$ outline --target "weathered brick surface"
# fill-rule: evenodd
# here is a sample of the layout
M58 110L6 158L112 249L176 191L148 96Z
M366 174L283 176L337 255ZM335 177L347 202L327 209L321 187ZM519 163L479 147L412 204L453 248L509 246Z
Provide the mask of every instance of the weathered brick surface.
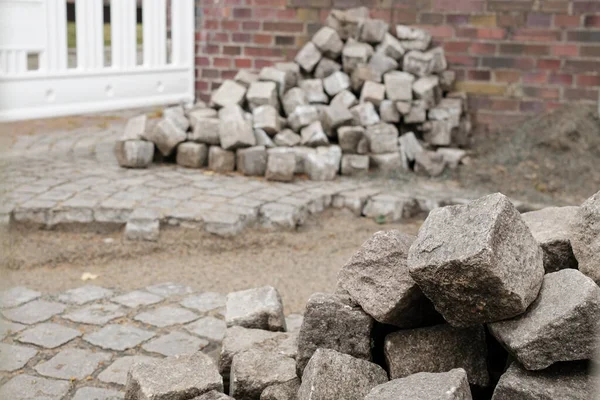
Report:
M471 110L480 124L492 124L518 120L525 115L554 109L563 103L577 101L590 103L597 101L600 87L600 1L568 0L540 1L508 0L384 0L380 1L348 0L196 0L197 9L196 58L196 93L203 101L223 80L231 78L241 68L256 70L282 60L292 60L297 52L319 28L332 8L371 7L371 17L385 20L393 31L396 24L407 24L425 28L432 34L435 44L443 44L451 70L456 71L458 88L471 93Z

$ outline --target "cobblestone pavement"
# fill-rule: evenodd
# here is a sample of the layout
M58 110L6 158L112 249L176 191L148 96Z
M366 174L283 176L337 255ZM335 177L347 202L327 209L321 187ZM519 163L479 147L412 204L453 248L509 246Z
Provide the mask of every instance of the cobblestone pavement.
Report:
M163 283L126 293L90 285L55 294L44 294L22 287L16 287L0 293L0 398L13 400L26 399L52 399L103 400L122 399L128 368L135 361L203 351L217 361L221 343L226 327L223 317L226 295L212 292L196 293L192 287L171 283ZM298 329L298 315L289 317L288 330Z
M105 130L82 128L78 130L18 137L11 150L0 155L0 215L4 221L29 222L50 225L73 222L82 223L126 223L131 213L138 208L156 210L162 223L193 225L201 227L210 232L223 235L236 234L249 225L257 223L266 226L293 227L301 222L308 214L317 213L330 206L350 208L359 216L370 198L377 202L375 210L405 208L404 213L417 208L424 211L438 205L463 202L477 196L473 193L458 189L447 183L414 180L409 183L397 181L339 179L333 182L315 182L298 179L293 183L278 183L237 175L216 175L208 171L181 168L175 165L159 165L145 170L127 170L118 166L113 154L113 146L123 127L116 124ZM406 201L418 204L411 208Z

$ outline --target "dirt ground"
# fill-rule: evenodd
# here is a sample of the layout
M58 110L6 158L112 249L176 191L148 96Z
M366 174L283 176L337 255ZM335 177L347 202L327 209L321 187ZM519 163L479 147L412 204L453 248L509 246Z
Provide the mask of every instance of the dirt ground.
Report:
M155 243L136 243L123 241L121 231L88 232L76 231L51 231L21 227L14 229L7 235L3 235L3 255L0 263L1 287L23 285L43 292L56 292L80 286L88 283L129 290L157 283L170 281L187 284L199 290L210 290L224 293L256 286L271 285L279 289L287 312L302 312L307 299L313 292L334 290L338 271L363 242L375 232L384 229L397 229L415 235L422 221L416 220L401 224L378 225L372 220L356 217L348 212L330 209L316 218L311 219L297 231L271 232L249 229L239 236L231 239L220 238L197 230L178 228L161 230L160 240ZM94 280L83 282L80 277L87 272L99 276Z

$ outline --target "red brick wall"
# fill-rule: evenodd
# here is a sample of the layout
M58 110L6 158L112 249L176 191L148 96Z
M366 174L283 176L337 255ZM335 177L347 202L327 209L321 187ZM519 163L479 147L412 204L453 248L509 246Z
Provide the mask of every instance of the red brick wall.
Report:
M232 78L240 68L257 70L276 61L293 58L296 52L319 27L331 8L366 6L372 9L372 17L386 20L392 27L396 24L416 25L430 30L436 42L444 45L450 67L456 71L458 78L457 89L469 92L471 109L480 124L506 123L517 120L525 115L555 108L562 103L577 101L597 103L600 84L600 0L232 0L197 0L197 94L203 99L225 79Z

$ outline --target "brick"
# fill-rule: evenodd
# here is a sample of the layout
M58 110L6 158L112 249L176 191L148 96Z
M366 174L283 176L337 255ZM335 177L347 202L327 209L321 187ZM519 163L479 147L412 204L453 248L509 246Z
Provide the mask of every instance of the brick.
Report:
M523 82L529 84L542 84L547 82L547 72L543 71L539 71L537 72L528 72L524 74L523 73L522 80Z
M234 8L233 11L233 17L237 19L248 19L252 17L252 9L250 8Z
M467 25L470 23L469 20L469 16L464 14L449 14L445 16L445 22L448 24L455 26Z
M234 64L236 68L241 69L250 69L252 66L252 59L246 58L239 58L234 60Z
M539 59L537 62L536 66L538 69L559 70L561 67L561 60L559 59Z
M221 72L221 79L227 80L228 79L233 80L239 71L235 70L224 70L222 71Z
M203 28L207 30L218 30L220 27L220 21L216 20L208 19L204 21Z
M239 31L241 26L241 22L239 21L221 21L221 29L229 31Z
M278 48L264 47L244 47L244 55L252 57L279 57L283 55L282 50Z
M600 57L600 46L581 46L580 49L580 56L587 57Z
M222 51L224 55L240 55L241 53L241 47L237 46L223 46L223 50Z
M301 23L287 22L263 22L263 30L267 31L286 32L302 32L305 26Z
M450 55L450 54L446 56L449 65L454 66L463 66L474 67L478 65L478 58L474 57L458 55Z
M491 79L491 71L487 70L471 70L467 71L467 80L484 81L490 81Z
M394 9L392 17L392 24L395 25L401 24L402 25L411 25L417 23L417 11L414 9L407 10L405 9Z
M493 1L488 1L488 11L511 11L509 12L518 11L529 11L532 9L534 1L532 0L497 0Z
M589 0L585 1L573 1L572 11L574 14L593 13L600 13L600 3L596 0Z
M573 80L573 76L569 74L559 73L551 73L548 78L548 83L566 86L570 86L572 84Z
M273 42L273 35L263 34L255 34L253 38L253 42L256 44L267 45L271 45Z
M234 32L232 35L232 41L236 43L250 43L252 39L252 37L249 33Z
M522 74L518 71L506 70L495 70L494 73L494 79L496 82L511 83L519 82Z
M466 41L462 41L458 42L446 42L444 45L444 49L447 54L458 53L467 53L471 44L470 42Z
M491 55L496 54L497 44L493 43L481 43L475 42L470 44L469 52L473 54L484 55Z
M567 41L586 42L596 43L600 42L600 31L568 31L567 34Z
M232 59L228 58L216 57L214 58L213 59L213 65L214 67L225 68L231 68L232 63Z
M598 75L578 75L576 81L578 86L600 86L600 76Z
M290 46L294 46L296 43L296 37L292 36L282 36L278 35L276 36L275 37L275 45Z
M596 89L567 88L566 88L564 92L564 100L574 100L576 101L587 100L594 103L598 101L598 90Z
M261 24L261 22L255 21L243 21L242 26L242 30L245 31L255 31L260 30Z
M331 8L333 5L331 0L288 0L287 3L290 7L304 7L325 8Z
M485 1L481 0L433 0L431 5L432 9L436 11L455 12L466 12L471 13L480 12L484 10L485 6Z
M458 91L464 91L468 93L472 93L490 95L504 95L506 91L506 86L497 84L489 83L473 82L466 81L462 82L457 82L455 86Z
M520 122L525 118L523 115L514 113L499 113L494 111L486 112L482 111L477 114L476 119L476 123L480 126L490 126L494 127L501 126L505 126L511 124L516 124Z
M541 113L547 110L544 102L536 101L522 101L519 108L519 111L527 113Z
M560 57L562 56L567 57L571 57L579 55L579 46L571 44L556 44L551 46L551 55Z
M196 66L202 66L200 67L209 66L210 64L210 58L206 57L197 57L195 58L196 64Z
M219 79L220 77L220 71L216 69L203 68L201 72L201 76L202 78L213 79Z
M533 68L535 64L534 60L530 58L526 58L496 57L483 57L481 66L491 68L512 68L528 70Z
M552 26L552 22L553 16L551 14L531 12L527 14L526 23L528 27L540 28L544 28Z
M206 54L220 54L220 46L216 45L206 45L202 47L202 52Z
M520 54L543 56L549 54L549 47L545 45L532 45L516 43L510 43L508 44L501 44L499 49L501 54L509 54L522 55Z
M301 21L312 22L314 22L321 21L320 14L318 9L308 8L299 8L295 10L297 19ZM328 10L323 10L326 11L328 14Z
M578 60L574 60L566 59L565 62L565 70L575 72L595 72L600 71L600 60L590 61Z
M485 27L497 27L497 17L494 13L489 15L472 15L469 17L469 21L471 25Z
M569 7L570 1L560 0L547 0L540 4L540 10L545 12L558 13L565 13L569 12Z
M585 16L584 22L584 26L587 27L600 27L600 15L587 15L589 16Z
M442 39L453 38L455 34L455 28L449 25L416 25L416 27L423 29L427 31L431 34L433 38Z
M525 96L530 97L544 99L554 100L560 98L560 90L557 88L551 88L543 87L545 88L537 87L532 87L526 86L522 88Z
M421 24L434 25L439 25L443 24L444 20L444 14L434 13L421 13L419 16L419 21Z
M210 32L209 35L209 41L219 43L225 43L229 42L229 33L225 32Z
M581 23L581 16L579 15L554 15L554 26L564 28L579 27Z
M502 28L470 28L458 28L456 31L456 36L459 37L476 38L480 39L497 40L503 40L506 36L506 30Z
M501 14L497 14L497 26L502 27L512 30L516 28L524 27L526 22L526 15L523 13L516 13L518 14L510 13L505 13Z
M554 41L561 41L561 30L528 29L518 29L514 31L512 38L515 41L539 41L543 42Z

